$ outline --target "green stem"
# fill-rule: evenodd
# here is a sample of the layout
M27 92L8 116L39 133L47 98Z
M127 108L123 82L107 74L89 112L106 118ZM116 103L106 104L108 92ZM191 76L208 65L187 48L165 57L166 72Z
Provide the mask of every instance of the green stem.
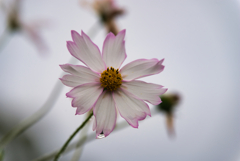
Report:
M64 151L67 147L70 142L73 138L86 124L93 115L93 112L91 112L87 119L79 126L69 138L65 143L56 156L55 155L54 161L57 161L60 156Z
M81 146L76 145L76 148L72 157L71 161L79 161L82 153L83 151L84 146L83 145ZM82 141L85 142L86 142L87 138L87 135L90 124L90 122L88 122L88 124L84 127L80 133L79 138L80 141L82 138L86 138Z
M0 161L3 161L4 157L4 151L0 149Z

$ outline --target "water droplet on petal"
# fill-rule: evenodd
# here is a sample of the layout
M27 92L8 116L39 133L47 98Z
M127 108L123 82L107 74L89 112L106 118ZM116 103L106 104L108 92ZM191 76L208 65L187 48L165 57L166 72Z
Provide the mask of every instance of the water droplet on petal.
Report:
M100 139L105 138L105 135L102 133L100 133L97 137L97 139Z

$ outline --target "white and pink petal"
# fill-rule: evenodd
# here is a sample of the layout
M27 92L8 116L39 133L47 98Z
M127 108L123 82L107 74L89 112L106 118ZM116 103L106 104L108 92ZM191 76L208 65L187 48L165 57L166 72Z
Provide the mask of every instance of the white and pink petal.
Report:
M83 31L81 35L75 31L71 31L72 35L73 42L69 41L67 43L67 47L69 51L73 56L81 61L85 64L92 70L98 73L100 73L106 69L106 66L103 60L99 49Z
M61 82L65 85L69 87L74 87L78 86L82 84L89 83L89 82L84 81L78 78L80 77L73 75L64 75L61 79L60 77Z
M121 88L123 88L137 97L154 105L157 105L161 103L161 100L159 96L163 94L167 91L167 89L160 85L149 83L147 83L142 81L136 80L132 80L134 81L126 82L122 82Z
M125 49L125 43L124 39L126 30L123 30L119 32L117 36L116 37L113 33L109 33L106 38L103 45L103 59L105 62L107 67L112 67L116 69L119 69L121 65L126 58L127 57Z
M145 119L147 115L151 116L151 114L150 110L148 106L144 101L137 98L130 93L122 89L119 89L113 93L113 97L117 108L120 114L132 127L137 128L138 128L138 121Z
M120 71L121 74L124 81L129 81L143 77L160 73L162 70L163 72L164 67L162 64L164 60L165 59L163 59L159 61L158 59L140 59L133 61L124 66Z
M64 65L60 65L61 69L64 71L73 75L79 76L83 76L84 75L86 77L99 78L99 74L96 73L91 70L89 70L91 69L81 65L62 64Z
M102 88L100 83L88 83L76 87L71 90L71 91L66 94L67 97L73 98L72 103L72 107L77 107L76 115L77 114L83 114L87 112L88 111L93 108L93 107L97 101L100 95L102 94L103 88Z
M115 106L114 100L113 99L112 92L104 91L97 101L95 106L93 110L96 121L96 133L97 137L100 133L102 133L106 136L105 137L109 135L113 130L116 124L117 112Z
M93 71L86 67L78 65L74 65L66 64L64 65L60 65L60 66L64 71L69 73L73 75L65 75L61 78L60 79L64 85L71 87L75 87L80 85L82 84L89 83L100 82L100 75L96 73L93 72Z

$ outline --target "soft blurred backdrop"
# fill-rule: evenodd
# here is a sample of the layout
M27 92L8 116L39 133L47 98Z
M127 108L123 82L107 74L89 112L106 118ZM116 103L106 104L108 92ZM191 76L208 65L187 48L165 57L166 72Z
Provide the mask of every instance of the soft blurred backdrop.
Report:
M161 0L119 0L115 3L126 10L126 14L118 18L116 23L119 29L126 29L126 51L128 56L124 64L139 58L165 58L165 70L158 75L145 78L142 80L163 85L168 88L170 92L178 92L181 96L181 102L174 115L176 137L169 137L166 129L165 116L160 113L140 122L139 128L135 129L130 126L120 131L111 133L107 138L94 140L85 144L81 160L86 161L96 160L101 161L131 161L135 160L142 161L148 160L157 161L240 161L240 71L240 1L234 0ZM48 51L39 51L33 43L25 34L20 32L15 34L7 40L6 44L0 51L0 137L22 120L37 111L46 100L62 72L58 64L66 64L72 58L66 47L66 41L71 39L70 31L75 30L79 32L83 31L87 33L91 30L97 31L92 40L101 48L107 32L103 26L98 23L98 16L90 9L80 5L80 0L22 0L21 9L21 19L25 22L35 21L39 19L47 20L49 24L39 32L48 47ZM65 86L52 110L46 116L9 145L5 151L6 161L17 160L30 160L61 147L66 140L85 118L83 115L75 115L75 108L71 108L71 101L64 95L71 89ZM0 33L4 32L6 17L2 11L0 17ZM69 153L59 160L70 160L73 153ZM89 127L89 134L95 133ZM124 121L119 116L118 122ZM151 111L156 107L151 106Z

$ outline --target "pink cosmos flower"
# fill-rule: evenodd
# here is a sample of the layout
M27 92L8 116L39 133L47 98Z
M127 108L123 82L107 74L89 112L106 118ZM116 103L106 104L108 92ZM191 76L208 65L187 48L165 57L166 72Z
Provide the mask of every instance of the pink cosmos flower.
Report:
M72 107L77 107L76 114L83 114L92 109L95 117L95 120L93 126L93 130L96 130L96 135L103 134L107 136L112 132L116 124L117 110L120 114L132 127L137 128L138 126L138 121L145 119L147 115L151 116L151 113L148 104L143 101L146 101L154 105L157 105L162 102L159 96L168 91L163 86L144 82L136 79L162 72L164 68L162 64L164 59L160 60L156 59L139 59L129 63L120 69L123 62L127 56L125 50L125 43L124 39L125 35L125 30L121 30L116 37L113 33L108 33L103 45L102 55L99 49L83 31L81 35L75 31L71 32L73 41L67 41L67 47L71 55L83 62L87 67L79 65L72 65L70 64L60 65L61 69L70 74L64 76L60 79L64 85L74 88L70 92L66 93L67 97L73 98L72 103Z

